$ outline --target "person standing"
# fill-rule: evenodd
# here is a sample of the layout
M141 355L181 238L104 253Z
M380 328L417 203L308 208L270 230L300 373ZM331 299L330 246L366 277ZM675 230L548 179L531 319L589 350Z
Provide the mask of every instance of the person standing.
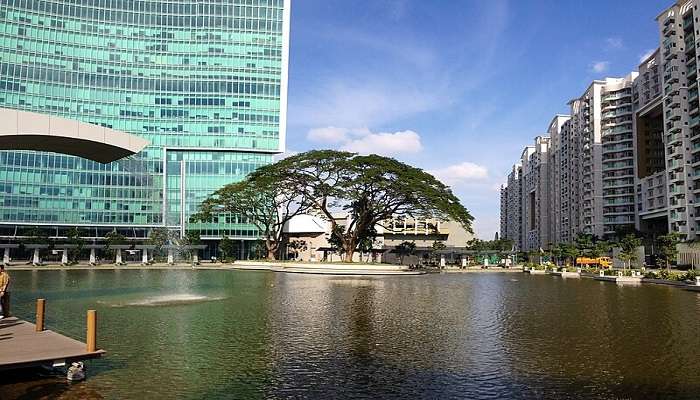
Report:
M0 265L0 319L10 316L10 299L9 288L10 278L9 274L5 270L4 265Z

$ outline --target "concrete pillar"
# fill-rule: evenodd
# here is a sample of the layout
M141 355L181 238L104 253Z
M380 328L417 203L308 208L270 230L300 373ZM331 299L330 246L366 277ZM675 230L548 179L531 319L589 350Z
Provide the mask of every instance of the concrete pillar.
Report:
M143 248L142 251L142 263L143 265L147 265L149 260L148 259L148 250L145 248Z
M119 265L120 265L123 263L122 260L122 256L121 249L117 249L116 252L116 258L115 263Z
M89 264L91 265L95 265L96 263L96 249L92 248L90 249L90 253Z
M168 248L167 258L167 262L169 265L173 265L174 263L174 257L173 250L170 248Z
M33 254L32 264L34 265L38 265L40 264L39 249L37 248L35 248Z
M63 265L67 265L68 263L68 250L66 249L64 249L60 251L62 251L61 264Z
M602 270L599 271L599 276L601 276L601 277L605 276L604 271Z
M10 249L8 248L4 248L3 257L3 265L7 265L6 266L10 264Z

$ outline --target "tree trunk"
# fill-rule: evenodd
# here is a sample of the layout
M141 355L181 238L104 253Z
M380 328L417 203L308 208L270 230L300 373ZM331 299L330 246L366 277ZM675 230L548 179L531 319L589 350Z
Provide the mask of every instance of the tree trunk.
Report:
M344 255L344 262L347 263L352 263L355 250L355 240L353 239L348 239L343 242Z
M344 262L347 263L351 263L353 262L354 250L347 250L346 248L344 256Z
M267 257L268 261L275 261L277 258L277 251L279 247L277 243L269 239L266 239Z

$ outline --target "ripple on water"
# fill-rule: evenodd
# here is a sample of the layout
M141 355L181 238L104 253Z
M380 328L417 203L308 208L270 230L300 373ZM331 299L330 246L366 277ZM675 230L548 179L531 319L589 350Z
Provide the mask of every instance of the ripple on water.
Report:
M134 300L123 302L108 303L108 306L116 308L123 307L150 307L167 306L193 304L198 303L223 300L225 297L213 297L201 295L187 294L173 294L171 295L165 295L149 297L139 300Z

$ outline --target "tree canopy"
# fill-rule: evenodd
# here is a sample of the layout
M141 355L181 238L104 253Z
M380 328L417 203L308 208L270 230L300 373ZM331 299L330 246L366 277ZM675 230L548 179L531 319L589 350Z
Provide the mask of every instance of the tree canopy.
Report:
M618 244L621 249L618 258L624 263L623 267L629 266L631 269L631 263L637 259L636 249L642 244L641 240L633 234L628 234L622 238Z
M676 261L677 253L677 245L683 241L684 235L677 232L671 232L665 235L657 237L658 245L658 255L660 259L665 263L666 269L670 269L670 264Z
M394 218L432 218L457 221L470 233L473 218L450 189L430 174L418 168L410 166L391 158L375 155L362 156L347 152L327 150L305 152L277 162L275 168L285 171L284 176L290 179L286 187L309 199L312 208L330 222L332 231L341 245L346 262L351 262L354 253L361 242L372 235L372 229L377 225ZM348 212L349 217L345 225L338 221L333 214L338 211Z
M351 262L358 247L366 247L376 235L375 227L393 218L431 218L456 221L470 233L473 218L448 187L427 172L390 158L376 155L359 155L348 152L328 150L318 150L295 155L256 170L244 181L228 185L217 191L204 202L194 220L211 220L216 213L232 213L246 218L260 229L268 249L268 258L276 258L282 242L284 225L294 216L305 213L312 213L325 219L330 223L334 241L347 262ZM341 220L336 217L338 212L346 212L349 217Z

